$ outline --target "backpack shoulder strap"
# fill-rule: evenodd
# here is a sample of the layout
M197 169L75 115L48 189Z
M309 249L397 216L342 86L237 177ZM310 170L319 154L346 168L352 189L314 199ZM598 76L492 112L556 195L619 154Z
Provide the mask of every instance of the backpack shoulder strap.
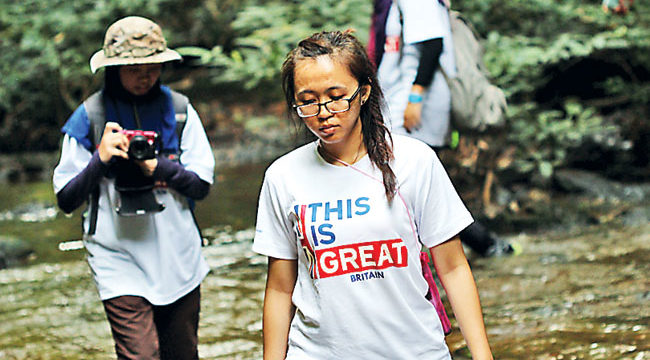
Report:
M89 135L93 150L101 140L106 122L103 91L99 90L93 94L83 102L90 124Z
M187 110L189 102L188 97L178 92L171 90L172 102L175 114L176 126L176 132L180 150L180 144L183 130L186 124L187 118Z
M176 132L179 150L178 159L180 161L181 146L182 134L187 121L187 112L189 101L188 97L171 89L171 96L175 114L176 126ZM186 198L190 207L190 213L191 213L196 227L198 231L202 246L206 245L203 239L203 236L194 212L195 203L191 198Z
M102 136L106 121L105 116L104 100L102 91L98 91L85 100L83 103L90 122L90 139L93 146L96 146ZM175 119L177 124L176 129L179 140L187 120L187 110L189 102L188 97L178 92L172 90L171 92L172 102L175 114Z
M89 133L89 137L91 144L91 151L93 151L101 140L106 122L105 116L104 99L102 90L93 94L83 102L90 124ZM94 235L96 230L99 195L99 188L97 187L91 191L89 202L89 226L87 235Z

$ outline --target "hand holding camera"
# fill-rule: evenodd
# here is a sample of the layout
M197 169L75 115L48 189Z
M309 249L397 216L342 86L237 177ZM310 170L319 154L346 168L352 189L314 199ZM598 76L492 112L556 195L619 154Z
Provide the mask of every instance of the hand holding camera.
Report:
M124 130L119 124L112 122L107 122L101 142L98 148L100 159L103 163L108 163L114 155L127 160L132 160L139 165L143 172L147 176L152 176L157 164L156 156L158 152L158 135L155 131L135 130Z
M155 131L135 130L122 130L121 133L125 135L128 140L128 157L131 159L140 161L152 159L155 159L157 153L158 139L158 135Z
M98 147L98 151L100 159L104 164L108 164L109 162L114 156L128 159L128 149L129 145L128 138L121 133L122 127L118 124L114 122L107 122L100 143Z
M131 159L139 165L144 175L149 177L153 175L158 163L156 156L158 152L158 135L155 131L132 130L122 130L121 132L128 138L129 144L127 153L130 160Z
M109 176L115 179L114 185L119 194L115 206L117 213L123 216L135 216L158 212L165 208L164 204L158 202L152 191L155 185L155 181L152 176L158 164L157 157L160 141L158 133L154 131L136 130L125 130L119 124L112 122L107 122L104 131L98 150L101 161L107 164L111 163Z

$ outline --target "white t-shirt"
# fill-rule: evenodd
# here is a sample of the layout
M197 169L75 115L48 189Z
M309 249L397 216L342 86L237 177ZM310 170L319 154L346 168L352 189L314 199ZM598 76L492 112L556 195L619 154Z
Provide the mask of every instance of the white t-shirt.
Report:
M395 134L394 139L395 160L390 164L396 175L401 194L389 206L381 181L381 172L373 166L367 155L353 165L368 176L350 167L335 166L324 161L318 152L316 142L305 145L276 160L267 170L261 191L253 250L269 257L298 260L298 275L292 298L297 311L290 327L288 359L450 359L441 325L434 307L425 297L428 287L423 277L419 256L422 245L414 236L411 217L425 247L432 247L452 238L472 222L471 216L461 201L436 155L425 143Z
M125 295L142 296L155 305L170 304L197 287L210 270L201 253L201 239L186 198L172 189L160 188L154 190L157 200L165 205L165 209L159 213L129 217L119 216L114 209L118 196L114 186L114 179L103 178L101 182L96 233L84 239L90 265L100 296L104 300ZM203 181L213 183L214 156L196 110L188 104L188 117L182 135L180 160L187 170L194 171ZM63 142L61 159L54 172L53 181L55 193L59 191L80 172L85 168L93 155L73 138L66 135ZM87 216L84 223L84 234L88 230L89 220Z
M452 78L456 73L448 13L447 9L436 0L394 0L388 15L386 26L386 40L383 56L378 71L378 77L388 105L386 116L390 122L393 133L407 134L423 141L431 146L441 146L446 144L450 128L450 104L451 100L449 88L440 69L435 72L433 81L423 97L422 117L421 127L408 134L403 126L404 111L408 102L408 97L419 66L420 52L416 43L436 38L443 38L443 50L439 59L440 67ZM400 21L400 9L402 17Z

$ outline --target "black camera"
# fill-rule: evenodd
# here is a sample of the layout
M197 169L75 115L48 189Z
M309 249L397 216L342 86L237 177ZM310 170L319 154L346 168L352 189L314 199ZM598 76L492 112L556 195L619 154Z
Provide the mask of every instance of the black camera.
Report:
M139 160L146 160L155 158L158 152L159 140L158 133L154 131L136 130L123 130L122 132L129 140L128 155L130 159Z

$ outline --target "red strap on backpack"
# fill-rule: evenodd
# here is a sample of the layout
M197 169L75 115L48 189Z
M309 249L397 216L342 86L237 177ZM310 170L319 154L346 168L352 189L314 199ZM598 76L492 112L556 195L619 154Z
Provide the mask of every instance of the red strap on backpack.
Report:
M429 257L427 253L423 251L420 255L423 276L427 282L429 286L429 292L427 297L434 306L437 312L443 328L444 334L447 335L451 333L452 328L448 317L441 299L431 270L429 266Z

